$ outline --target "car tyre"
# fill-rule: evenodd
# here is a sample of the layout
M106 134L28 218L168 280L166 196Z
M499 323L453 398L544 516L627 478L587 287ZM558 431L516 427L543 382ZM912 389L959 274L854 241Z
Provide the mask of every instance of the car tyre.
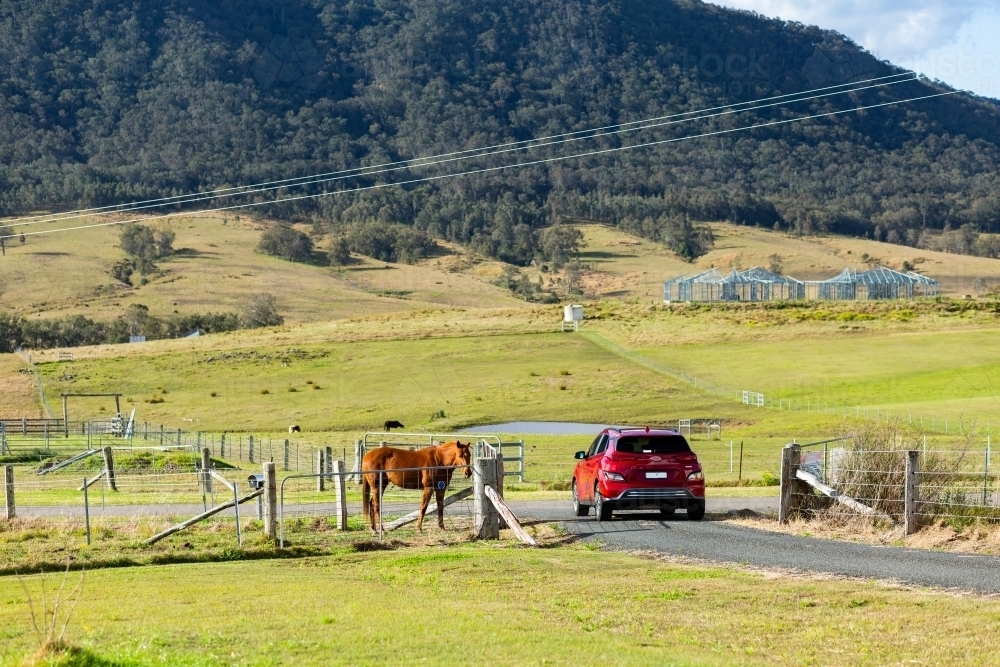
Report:
M690 504L687 509L687 518L690 520L699 521L703 519L705 514L706 509L704 501L698 501Z
M599 521L607 521L612 520L613 506L604 499L600 492L599 488L595 488L595 504L594 502L595 513Z
M572 487L573 508L574 510L575 516L580 517L587 516L590 509L588 505L581 503L579 498L577 485L575 480L573 480Z

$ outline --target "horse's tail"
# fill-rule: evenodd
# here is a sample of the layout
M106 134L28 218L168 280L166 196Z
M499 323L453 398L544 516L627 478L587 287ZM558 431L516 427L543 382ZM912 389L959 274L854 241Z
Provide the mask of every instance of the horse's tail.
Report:
M367 476L363 474L362 477L362 494L363 498L362 503L363 519L367 520L370 515L370 511L371 495L370 490L371 488Z

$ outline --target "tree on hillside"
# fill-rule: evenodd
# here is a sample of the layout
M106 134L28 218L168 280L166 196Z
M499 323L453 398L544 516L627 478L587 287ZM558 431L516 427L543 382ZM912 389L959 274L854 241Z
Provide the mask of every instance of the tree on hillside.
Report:
M342 266L348 264L350 260L350 249L346 238L342 235L336 237L332 243L328 255L330 263L337 266Z
M271 256L279 257L292 262L305 262L311 258L313 246L311 239L307 235L288 226L279 224L271 227L264 231L257 246L258 251Z
M130 304L126 309L122 316L123 321L127 327L129 336L133 336L147 334L146 326L150 319L149 308L142 304Z
M386 224L378 222L370 222L352 225L347 231L345 237L348 249L353 252L386 262L412 263L432 253L437 249L437 245L424 230L397 224Z
M277 300L273 295L266 293L259 293L249 296L244 303L239 316L240 325L244 328L255 328L269 326L277 326L283 324L284 320L277 310Z
M149 227L135 223L128 223L122 227L119 237L120 248L125 252L132 264L133 268L143 274L147 274L155 270L157 260L167 257L173 253L173 243L175 239L175 233L170 230L154 230Z
M542 260L547 262L551 265L553 270L558 270L579 254L580 248L585 245L583 233L577 228L569 225L556 224L542 231L539 246L539 252Z

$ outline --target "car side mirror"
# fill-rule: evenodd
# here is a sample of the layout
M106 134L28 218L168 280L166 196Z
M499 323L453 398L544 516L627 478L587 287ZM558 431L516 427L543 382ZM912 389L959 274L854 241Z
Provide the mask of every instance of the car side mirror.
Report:
M586 452L582 451L579 451L575 453L574 458L580 460L587 458L586 457Z

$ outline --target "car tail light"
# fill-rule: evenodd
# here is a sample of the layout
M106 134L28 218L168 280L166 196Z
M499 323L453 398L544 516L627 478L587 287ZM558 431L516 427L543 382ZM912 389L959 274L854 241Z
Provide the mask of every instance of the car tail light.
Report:
M704 476L702 471L695 471L688 474L687 479L689 481L699 481L704 480Z
M618 473L609 471L602 471L606 479L610 481L625 481L624 476Z

